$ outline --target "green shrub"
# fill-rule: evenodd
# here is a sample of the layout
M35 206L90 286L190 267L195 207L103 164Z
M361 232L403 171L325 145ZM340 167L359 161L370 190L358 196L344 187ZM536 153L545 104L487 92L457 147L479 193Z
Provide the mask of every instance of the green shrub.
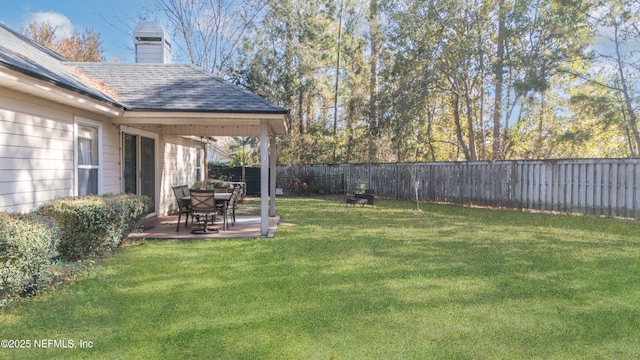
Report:
M149 213L152 206L151 201L149 197L126 194L120 194L118 195L104 195L102 197L111 209L115 210L116 222L121 232L120 235L120 241Z
M35 214L20 215L16 214L0 213L0 308L19 297L35 295L49 284L51 274L47 269L58 242L60 234L56 222Z
M71 198L63 198L54 200L45 204L41 210L43 214L56 220L60 226L62 234L58 248L61 257L67 261L73 261L98 257L105 252L120 246L123 238L148 212L150 202L148 198L132 195L105 195L103 196L87 196Z

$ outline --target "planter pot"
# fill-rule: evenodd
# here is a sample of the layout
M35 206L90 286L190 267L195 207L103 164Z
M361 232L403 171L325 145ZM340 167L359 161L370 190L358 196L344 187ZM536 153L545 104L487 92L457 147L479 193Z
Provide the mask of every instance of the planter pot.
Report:
M364 193L366 194L355 194L355 198L358 199L366 199L367 201L367 205L374 205L374 200L375 196L374 194L370 194Z

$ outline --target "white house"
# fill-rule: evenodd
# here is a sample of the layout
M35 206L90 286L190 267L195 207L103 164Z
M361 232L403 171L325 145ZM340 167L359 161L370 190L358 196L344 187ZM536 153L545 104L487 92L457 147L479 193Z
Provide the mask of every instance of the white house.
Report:
M234 153L227 148L228 139L232 139L227 137L221 137L217 138L210 138L207 147L207 162L228 163L232 161L234 157Z
M112 193L132 193L150 196L153 200L155 215L165 215L176 209L171 186L181 184L191 184L206 178L206 136L250 136L261 137L262 182L262 233L266 235L268 228L268 215L275 216L275 190L268 188L269 167L275 168L275 135L286 133L287 110L192 65L168 63L171 45L159 23L143 23L137 27L136 39L137 59L147 63L123 64L71 62L0 24L0 211L25 212L36 208L46 201L60 197Z

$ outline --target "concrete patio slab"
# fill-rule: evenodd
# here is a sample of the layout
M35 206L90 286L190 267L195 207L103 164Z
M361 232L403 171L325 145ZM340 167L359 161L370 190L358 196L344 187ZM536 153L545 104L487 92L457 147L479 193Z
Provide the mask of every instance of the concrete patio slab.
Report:
M260 216L237 216L235 225L230 225L228 229L224 232L221 218L214 224L214 228L218 229L218 233L196 234L191 234L192 226L190 218L188 225L184 227L184 216L181 220L180 232L176 232L178 216L168 216L151 218L143 221L138 229L127 236L131 239L194 239L217 238L261 238ZM269 238L274 236L281 217L277 216L269 218L269 232L267 236ZM197 229L197 224L194 223L192 228Z

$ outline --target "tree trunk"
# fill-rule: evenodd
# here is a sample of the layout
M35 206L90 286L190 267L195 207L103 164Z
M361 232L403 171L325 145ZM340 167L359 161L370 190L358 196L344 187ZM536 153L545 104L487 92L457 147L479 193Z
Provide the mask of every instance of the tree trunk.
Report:
M288 19L285 20L285 39L284 60L285 72L283 82L283 88L285 95L285 102L284 106L290 109L294 109L294 93L293 84L295 75L293 60L294 48L295 46L293 36L294 27ZM294 111L287 116L289 123L289 129L294 131L297 120L297 114Z
M298 121L299 131L300 135L305 133L304 118L304 112L303 108L304 100L304 92L301 88L299 91L298 98Z
M504 67L504 47L506 34L505 33L505 8L504 0L500 0L498 10L498 24L497 45L497 49L495 67L495 98L493 120L493 135L494 139L493 146L493 160L498 160L502 158L501 126L502 108L503 77Z
M537 137L538 135L536 150L534 157L542 158L546 156L543 155L544 142L545 138L544 133L544 127L546 112L546 107L547 107L545 95L545 90L540 93L541 98L540 103L539 117L538 124L538 132Z
M484 118L484 109L485 91L485 87L481 85L480 94L480 99L478 120L479 124L480 134L480 154L482 160L487 160L486 153L485 137ZM481 74L482 79L481 84L484 84L485 79L484 76L484 56L481 52L479 55L479 70ZM479 42L482 43L482 37L480 36Z
M468 136L470 159L472 161L477 161L477 153L475 145L475 133L474 128L473 113L471 105L470 91L468 87L468 79L465 85L465 94L466 112L467 118Z
M453 115L456 128L456 134L459 145L463 152L465 157L465 161L471 161L471 156L467 145L464 139L461 123L459 105L460 107L460 101L458 93L453 93L452 105L453 109Z
M336 71L335 87L334 92L334 102L333 125L333 135L335 136L337 132L338 108L338 104L339 76L340 72L341 52L342 23L343 1L341 0L340 4L339 17L338 33L337 46ZM335 160L335 147L334 149L334 162Z
M377 0L370 0L369 17L371 54L370 57L370 92L369 115L370 119L369 128L370 137L369 138L369 162L376 162L378 150L377 143L379 135L378 94L378 68L380 33L378 22L378 5Z

